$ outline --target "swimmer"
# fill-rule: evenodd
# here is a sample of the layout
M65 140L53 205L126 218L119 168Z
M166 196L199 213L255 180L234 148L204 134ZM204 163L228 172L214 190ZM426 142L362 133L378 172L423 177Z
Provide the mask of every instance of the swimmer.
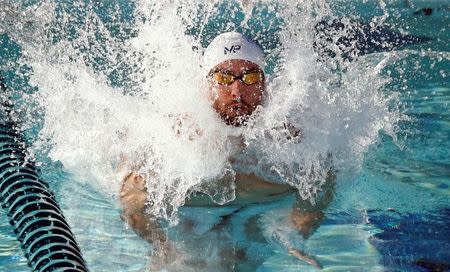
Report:
M206 72L209 85L209 100L213 109L227 125L238 127L245 126L249 119L258 107L263 104L266 88L266 78L263 70L264 64L264 53L258 45L240 33L228 32L217 36L206 49L203 62ZM303 237L307 238L317 229L324 217L323 210L332 199L333 190L331 185L323 189L324 193L316 205L312 205L308 200L302 200L291 186L263 178L256 173L236 171L235 179L236 193L236 198L225 205L242 205L274 200L295 193L297 200L290 214L290 221ZM160 250L163 258L169 258L170 252L174 250L168 241L166 235L159 225L158 219L144 212L148 199L148 195L145 185L145 178L132 171L124 178L120 196L123 208L123 219L142 237L152 243L156 251ZM292 255L317 267L321 267L319 263L312 257L286 243L286 248ZM206 196L196 193L192 194L196 196L188 197L185 205L199 206L204 205L213 205ZM282 127L288 132L287 139L301 140L302 132L286 122ZM248 160L231 157L228 161L239 170L248 167ZM333 184L334 177L330 173L327 184ZM200 136L202 132L196 132Z

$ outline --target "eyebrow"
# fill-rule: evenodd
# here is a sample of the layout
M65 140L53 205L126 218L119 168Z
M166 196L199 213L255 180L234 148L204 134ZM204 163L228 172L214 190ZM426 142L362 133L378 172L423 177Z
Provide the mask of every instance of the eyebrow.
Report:
M258 72L262 72L263 74L263 72L260 68L254 67L249 69L245 69L241 72L243 73Z

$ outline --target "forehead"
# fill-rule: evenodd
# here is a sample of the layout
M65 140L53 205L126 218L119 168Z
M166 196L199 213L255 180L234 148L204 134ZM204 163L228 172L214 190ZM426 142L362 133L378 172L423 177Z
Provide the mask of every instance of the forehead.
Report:
M227 60L215 66L212 70L212 71L216 71L225 70L231 72L237 73L241 72L245 70L262 70L258 65L252 62L244 60Z

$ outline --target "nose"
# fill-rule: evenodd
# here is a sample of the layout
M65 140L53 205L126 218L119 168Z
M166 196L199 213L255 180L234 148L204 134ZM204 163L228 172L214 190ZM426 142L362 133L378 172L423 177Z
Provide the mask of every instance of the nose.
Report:
M231 96L235 99L241 98L242 94L242 87L243 87L241 82L239 81L241 80L236 80L229 86L230 90Z

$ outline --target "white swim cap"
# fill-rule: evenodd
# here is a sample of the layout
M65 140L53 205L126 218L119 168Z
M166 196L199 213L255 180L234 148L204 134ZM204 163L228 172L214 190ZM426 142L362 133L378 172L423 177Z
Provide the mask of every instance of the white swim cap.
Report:
M219 35L213 39L213 40L206 49L203 58L203 65L206 71L208 72L215 66L227 60L238 59L246 60L255 63L263 69L264 67L264 54L260 46L242 34L235 32L227 32Z

